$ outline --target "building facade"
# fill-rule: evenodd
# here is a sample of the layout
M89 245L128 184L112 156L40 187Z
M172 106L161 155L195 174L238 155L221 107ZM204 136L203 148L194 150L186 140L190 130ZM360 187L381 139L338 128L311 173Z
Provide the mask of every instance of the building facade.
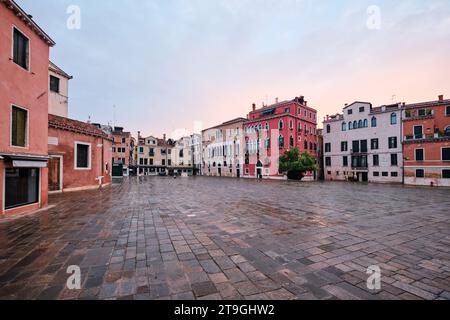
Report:
M77 191L97 188L109 185L111 182L112 160L112 136L107 134L96 126L91 124L54 115L49 114L48 129L49 136L48 141L49 163L48 186L50 192L62 192Z
M241 177L243 173L243 163L244 156L243 149L244 147L243 124L248 120L244 118L237 118L223 123L219 125L202 131L202 147L203 151L202 174L208 176Z
M317 159L317 111L313 108L309 107L303 96L288 101L280 102L276 101L273 105L265 106L257 110L254 103L252 110L249 114L247 120L244 124L244 140L245 148L244 177L258 178L286 179L285 174L279 172L279 158L284 152L293 148L298 148L300 153L307 152L313 157ZM311 180L314 176L314 172L310 172L305 175L305 180Z
M372 108L372 104L367 102L355 102L343 108L343 113L332 116L327 116L324 122L323 135L324 170L326 180L392 183L402 183L403 174L402 170L403 162L402 145L401 104L397 104Z
M444 100L444 96L440 95L437 101L426 102L422 103L410 104L404 106L403 126L404 142L404 156L405 160L404 179L405 184L413 185L442 186L450 187L450 100Z
M162 139L151 136L147 137L141 137L140 132L138 134L138 142L135 148L134 157L135 157L137 173L139 175L153 175L168 174L168 167L172 167L172 150L174 146L174 142L171 140L166 140L166 136Z
M69 82L73 77L66 73L54 63L50 61L49 64L49 113L55 115L63 117L68 118L69 104L69 95L68 90L69 86Z
M47 187L48 171L47 167L48 153L47 141L48 135L48 72L49 50L55 43L34 21L31 17L12 0L0 0L0 9L0 129L0 214L14 214L27 212L46 207L48 202L48 191Z
M128 177L132 158L133 160L134 147L134 143L130 132L125 132L122 127L114 127L112 131L113 142L112 149L112 160L113 166L122 166L122 170L121 174Z
M192 154L193 171L194 175L201 175L202 173L202 135L200 134L192 134L190 138L190 146Z
M169 168L169 174L176 174L180 176L190 176L194 174L194 170L192 154L191 141L191 136L187 136L181 138L174 143L171 154L171 164Z

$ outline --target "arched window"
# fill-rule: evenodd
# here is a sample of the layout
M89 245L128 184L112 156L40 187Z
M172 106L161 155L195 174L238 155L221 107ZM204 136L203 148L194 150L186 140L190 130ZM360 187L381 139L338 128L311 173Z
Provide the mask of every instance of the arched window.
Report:
M358 124L358 128L363 128L363 121L361 120L359 120Z
M348 124L348 129L351 130L352 130L352 124L351 120Z
M326 128L328 134L329 133L331 132L331 126L328 124ZM306 127L305 130L306 132Z
M450 137L450 126L449 126L445 129L444 134L444 135L448 137L449 135Z
M290 120L290 129L293 129L294 127L294 125L293 120Z
M366 118L363 122L363 127L366 128L368 127L368 121Z
M265 126L265 130L268 131L269 129L269 125L266 121Z
M355 120L353 123L353 129L358 129L358 122Z
M391 120L391 125L396 125L397 123L397 115L396 113L392 113L390 118Z
M371 127L377 127L377 118L376 117L372 117L371 122Z
M294 147L294 138L291 134L290 139L290 147Z
M284 138L281 134L279 137L279 147L280 149L284 148Z
M280 130L283 129L284 124L282 119L281 121L280 119L279 124L279 128Z
M347 126L345 122L343 122L342 125L342 131L346 131Z

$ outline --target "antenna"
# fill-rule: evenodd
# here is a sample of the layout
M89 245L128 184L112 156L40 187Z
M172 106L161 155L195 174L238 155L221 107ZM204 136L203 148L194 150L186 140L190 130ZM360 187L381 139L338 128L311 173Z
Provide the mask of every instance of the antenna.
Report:
M113 127L117 126L116 125L116 105L113 105Z

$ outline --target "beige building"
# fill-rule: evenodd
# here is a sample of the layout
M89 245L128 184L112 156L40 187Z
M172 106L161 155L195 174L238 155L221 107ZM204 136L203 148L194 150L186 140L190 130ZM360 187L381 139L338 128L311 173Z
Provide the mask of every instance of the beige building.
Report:
M73 77L69 75L53 63L50 60L49 65L49 113L55 115L67 118L68 116L68 86L69 82Z
M172 140L166 140L165 136L161 139L151 136L145 138L140 136L138 132L138 143L136 146L134 154L137 168L137 175L149 175L168 174L168 167L172 167L172 151L174 144Z
M244 147L243 124L248 120L244 118L237 118L232 120L202 131L203 160L202 167L202 174L208 176L240 177L243 175L244 153Z

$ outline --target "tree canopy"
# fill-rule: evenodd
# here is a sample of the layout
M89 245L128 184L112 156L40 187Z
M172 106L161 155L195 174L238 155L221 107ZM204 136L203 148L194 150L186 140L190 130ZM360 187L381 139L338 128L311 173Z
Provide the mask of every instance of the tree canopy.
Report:
M314 158L307 152L300 154L299 148L292 148L284 153L279 159L279 173L287 173L289 179L301 180L306 172L311 171L315 171L318 167L316 163Z

